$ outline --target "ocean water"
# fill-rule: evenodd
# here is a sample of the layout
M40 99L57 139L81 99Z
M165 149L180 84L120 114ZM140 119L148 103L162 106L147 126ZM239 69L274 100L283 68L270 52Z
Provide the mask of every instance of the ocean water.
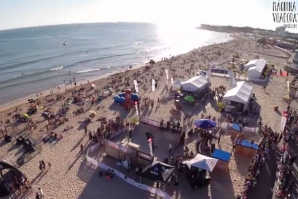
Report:
M162 58L187 52L191 50L205 45L227 41L229 38L227 34L206 31L193 28L163 28L152 24L140 23L99 23L95 24L80 24L49 26L26 28L0 31L0 105L6 104L18 99L34 94L41 91L69 84L71 79L75 76L76 81L87 81L101 76L118 72L130 66L134 68L143 65L151 59L158 60ZM67 45L63 45L66 41Z

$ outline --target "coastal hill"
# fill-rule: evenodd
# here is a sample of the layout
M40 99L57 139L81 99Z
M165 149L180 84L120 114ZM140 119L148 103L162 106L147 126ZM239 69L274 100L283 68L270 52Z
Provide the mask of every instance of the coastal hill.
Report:
M221 32L228 32L226 33L238 32L253 33L255 31L260 31L275 32L271 30L267 30L258 28L254 28L246 26L244 27L226 26L219 26L215 25L201 24L201 26L197 28L210 31Z

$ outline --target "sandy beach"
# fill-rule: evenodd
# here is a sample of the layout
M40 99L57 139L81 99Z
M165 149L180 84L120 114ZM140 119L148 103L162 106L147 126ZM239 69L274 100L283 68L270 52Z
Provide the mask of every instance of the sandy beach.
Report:
M107 119L114 119L118 117L122 119L133 117L136 115L134 108L131 112L126 112L121 106L114 103L113 96L118 94L122 89L133 88L133 80L137 80L139 84L139 90L138 94L143 99L147 97L155 102L154 106L148 109L141 104L140 116L149 118L158 121L162 119L173 121L182 119L184 114L190 114L192 120L200 118L202 114L210 115L219 119L221 113L209 103L200 104L196 107L183 107L183 113L172 115L170 111L174 105L173 101L164 100L166 80L165 69L169 70L169 77L173 77L174 81L178 79L185 80L196 75L199 69L209 68L210 62L225 66L231 62L234 53L238 51L239 59L251 60L258 57L266 60L278 70L282 69L288 55L272 47L267 46L263 48L253 41L235 35L233 40L225 43L212 45L196 49L188 53L158 62L147 68L143 67L112 75L89 83L95 85L95 89L91 89L87 82L83 85L77 84L76 89L86 87L83 92L84 112L80 114L72 114L81 107L74 104L68 105L69 109L63 117L69 119L54 129L47 129L47 120L40 116L45 109L57 116L66 99L71 97L74 86L59 90L58 88L52 89L55 94L50 94L51 90L45 91L39 99L37 112L30 117L36 126L28 131L31 138L42 148L41 152L19 168L32 183L34 193L22 198L34 198L34 194L38 188L42 188L46 198L53 199L59 198L63 199L76 198L84 199L99 198L107 199L124 198L154 198L148 193L135 188L127 184L120 179L114 179L109 182L105 182L96 175L97 170L86 163L85 155L90 142L87 134L85 134L81 124L92 111L96 111L96 118L103 117ZM279 132L281 115L273 110L274 105L279 106L281 111L289 105L282 99L286 92L286 80L291 77L280 77L274 76L270 79L265 92L262 88L263 83L252 83L255 95L260 108L259 111L264 123L271 127L274 131ZM28 99L23 99L0 108L0 118L3 127L7 129L9 135L25 128L26 123L15 122L14 114L24 114L29 107ZM234 195L240 194L248 167L245 160L238 162L233 155L230 164L229 174ZM14 146L15 140L14 136L12 142L6 144L3 140L0 144L0 156L2 160L8 161L15 165L17 159L22 153L20 147ZM228 193L226 189L222 188L219 180L218 182L214 181L216 194L209 194L208 199L216 199ZM226 78L213 76L211 80L211 88L222 86L229 87L229 80ZM43 143L42 138L51 131L64 138L53 144ZM96 99L105 87L112 88L112 95L108 96L98 103L91 104L92 96ZM232 151L232 143L229 136L223 136L220 147L227 151ZM47 167L45 172L41 173L38 166L40 160L51 163L51 168ZM99 122L95 121L88 124L88 131L95 132L99 126ZM151 90L151 81L152 77L157 81L158 87L153 93ZM200 195L194 192L191 196L187 195L174 198L193 198ZM252 118L248 126L253 127L258 126ZM194 148L194 140L188 143L189 148ZM84 145L84 151L80 152L80 144ZM62 95L61 99L56 98L58 93ZM160 104L156 103L158 99L162 100ZM67 126L73 127L64 131ZM242 61L234 61L236 65ZM126 77L127 82L123 81Z

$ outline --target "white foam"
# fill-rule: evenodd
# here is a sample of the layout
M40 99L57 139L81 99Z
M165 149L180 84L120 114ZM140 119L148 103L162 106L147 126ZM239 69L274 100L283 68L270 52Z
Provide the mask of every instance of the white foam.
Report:
M82 70L75 73L77 74L86 73L95 71L99 71L101 69L85 69L87 70Z
M63 66L59 67L55 68L49 70L54 71L55 71L63 69Z
M133 44L137 45L140 44L145 43L144 41L139 41L141 42L136 42Z

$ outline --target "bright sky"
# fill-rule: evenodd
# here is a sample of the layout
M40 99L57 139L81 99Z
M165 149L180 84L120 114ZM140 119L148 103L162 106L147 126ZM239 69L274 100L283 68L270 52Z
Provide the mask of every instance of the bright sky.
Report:
M273 23L272 12L272 0L213 0L209 1L203 0L0 0L0 29L9 29L13 28L46 25L77 23L100 22L152 22L160 25L181 26L198 26L202 23L219 25L251 26L256 27L273 29L279 25Z

